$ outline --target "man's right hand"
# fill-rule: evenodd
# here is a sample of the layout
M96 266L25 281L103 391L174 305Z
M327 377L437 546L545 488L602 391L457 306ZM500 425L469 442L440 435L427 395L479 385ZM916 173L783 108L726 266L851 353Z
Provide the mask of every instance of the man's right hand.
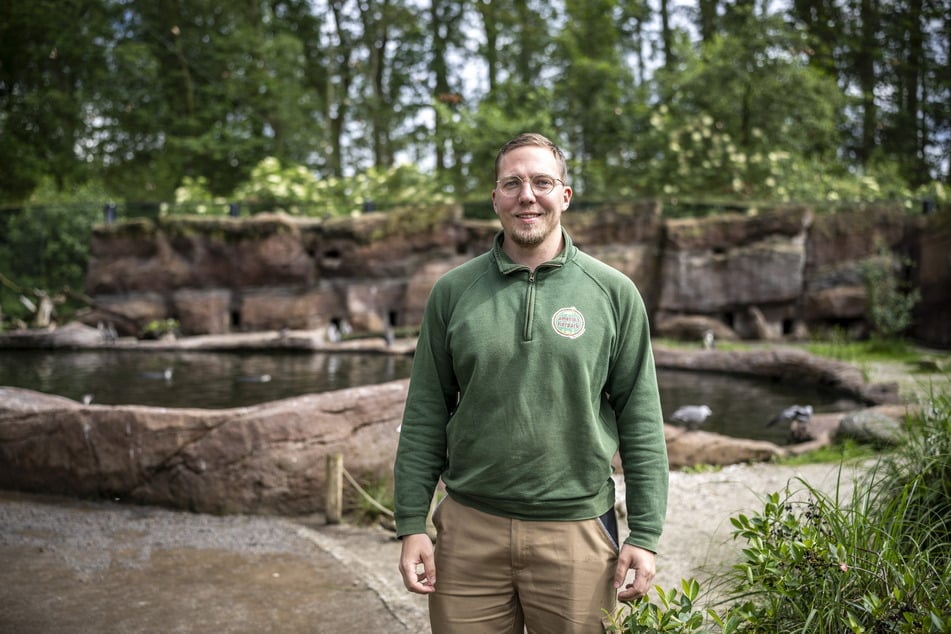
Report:
M402 539L402 548L399 566L404 584L409 591L421 594L426 594L435 592L436 574L433 543L426 533L406 535Z

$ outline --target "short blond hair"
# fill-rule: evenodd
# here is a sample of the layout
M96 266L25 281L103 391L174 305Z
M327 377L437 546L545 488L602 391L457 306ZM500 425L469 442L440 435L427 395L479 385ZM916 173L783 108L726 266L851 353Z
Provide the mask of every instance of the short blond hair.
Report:
M559 175L562 181L567 182L567 165L566 158L562 150L550 140L541 134L528 132L520 134L507 142L501 147L496 157L495 164L495 178L498 179L499 175L499 167L502 157L509 152L520 147L533 146L545 148L551 151L557 162L561 172Z

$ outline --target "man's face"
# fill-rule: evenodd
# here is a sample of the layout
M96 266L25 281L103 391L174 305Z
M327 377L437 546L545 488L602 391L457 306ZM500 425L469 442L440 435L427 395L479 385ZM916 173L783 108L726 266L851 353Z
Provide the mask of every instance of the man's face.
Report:
M532 249L561 240L560 219L562 211L568 207L572 193L571 188L557 180L552 191L546 194L536 193L530 185L532 179L542 176L552 179L560 179L562 174L557 161L550 149L536 146L523 146L510 151L501 158L497 177L499 181L492 193L493 206L500 219L505 236L516 245L524 249ZM517 191L509 192L500 184L516 177L523 180Z

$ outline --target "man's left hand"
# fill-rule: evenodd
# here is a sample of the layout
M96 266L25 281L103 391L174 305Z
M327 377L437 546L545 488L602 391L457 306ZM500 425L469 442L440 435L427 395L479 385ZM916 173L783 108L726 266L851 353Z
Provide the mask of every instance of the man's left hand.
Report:
M646 595L651 587L651 583L656 573L656 554L645 549L627 544L623 544L619 553L614 579L614 587L619 590L617 598L621 601L631 601ZM633 570L635 574L632 582L625 585L628 570Z

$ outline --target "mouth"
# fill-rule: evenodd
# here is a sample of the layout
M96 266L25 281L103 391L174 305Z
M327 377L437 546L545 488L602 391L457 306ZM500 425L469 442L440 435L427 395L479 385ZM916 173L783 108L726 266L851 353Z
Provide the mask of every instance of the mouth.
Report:
M520 212L515 214L515 218L521 221L526 222L532 222L542 217L543 214L538 212Z

